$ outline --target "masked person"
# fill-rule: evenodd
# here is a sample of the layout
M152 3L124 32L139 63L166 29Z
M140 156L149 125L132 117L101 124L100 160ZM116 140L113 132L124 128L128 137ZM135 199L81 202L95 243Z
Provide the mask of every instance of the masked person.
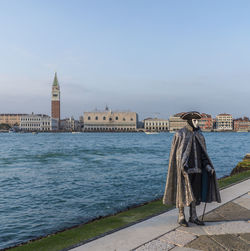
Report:
M201 117L200 113L194 111L185 113L180 117L187 122L186 126L178 131L176 133L173 139L170 154L168 172L165 190L163 200L163 204L170 205L175 205L179 210L178 223L182 226L188 227L188 224L185 218L184 211L185 206L190 206L190 213L189 222L199 225L204 225L204 222L198 219L196 212L196 205L198 205L202 202L210 202L214 201L221 202L216 176L213 165L207 153L205 139L198 125L198 121Z

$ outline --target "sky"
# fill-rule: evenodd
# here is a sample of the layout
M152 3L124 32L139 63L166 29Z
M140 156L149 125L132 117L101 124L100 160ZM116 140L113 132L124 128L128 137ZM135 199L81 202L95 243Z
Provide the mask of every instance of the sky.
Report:
M140 121L147 117L155 117L166 118L178 112L195 110L215 115L221 113L231 113L233 117L250 116L250 17L250 0L244 0L154 0L48 0L0 0L0 113L42 113L50 115L51 91L54 75L56 71L61 89L61 118L72 116L77 118L86 111L103 110L107 104L113 111L134 111L138 113Z

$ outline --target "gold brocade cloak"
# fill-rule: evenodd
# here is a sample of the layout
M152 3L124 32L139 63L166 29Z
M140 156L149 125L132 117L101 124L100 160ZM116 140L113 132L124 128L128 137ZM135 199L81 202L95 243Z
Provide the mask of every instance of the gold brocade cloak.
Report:
M193 194L191 185L188 174L183 167L187 164L191 152L192 144L193 140L197 139L208 160L211 167L214 168L212 163L207 153L205 139L200 130L196 131L193 131L193 128L187 124L184 128L180 129L175 135L172 142L171 150L169 160L168 172L165 190L163 198L163 204L170 205L175 205L179 208L180 207L189 206L195 199ZM221 202L221 198L219 192L217 180L215 172L211 176L207 175L209 181L206 188L202 188L207 190L206 202L210 202L214 201ZM204 167L202 171L205 171Z

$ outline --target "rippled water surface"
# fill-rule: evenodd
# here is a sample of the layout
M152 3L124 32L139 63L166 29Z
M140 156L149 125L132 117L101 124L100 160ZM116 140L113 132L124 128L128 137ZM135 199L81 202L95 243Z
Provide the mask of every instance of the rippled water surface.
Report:
M78 134L56 133L34 134L0 134L0 224L0 249L63 229L84 222L97 217L113 213L132 205L148 201L163 195L167 170L168 160L173 134L169 133L163 133L156 135L148 135L141 133L84 133ZM250 149L250 133L205 133L209 155L213 161L218 177L228 174Z

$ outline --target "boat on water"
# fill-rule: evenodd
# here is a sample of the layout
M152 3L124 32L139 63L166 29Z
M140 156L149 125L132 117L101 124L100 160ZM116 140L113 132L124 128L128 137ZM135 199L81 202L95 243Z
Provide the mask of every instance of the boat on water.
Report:
M32 134L38 134L38 132L32 132Z
M159 132L153 132L145 131L145 133L150 135L151 134L159 134Z
M8 132L11 133L16 133L17 131L15 129L11 128L11 130L10 128Z

